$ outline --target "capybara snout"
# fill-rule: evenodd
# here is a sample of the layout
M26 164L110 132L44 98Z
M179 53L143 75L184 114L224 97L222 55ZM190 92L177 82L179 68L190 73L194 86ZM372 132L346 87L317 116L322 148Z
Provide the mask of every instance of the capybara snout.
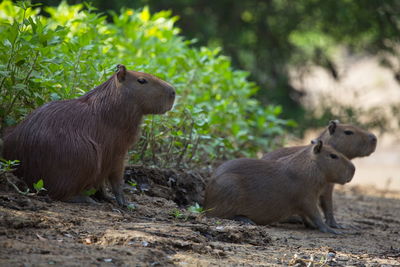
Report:
M374 147L373 151L371 153L375 150L377 142L377 138L374 134L370 133L369 135L368 133L368 136L370 140L371 145Z

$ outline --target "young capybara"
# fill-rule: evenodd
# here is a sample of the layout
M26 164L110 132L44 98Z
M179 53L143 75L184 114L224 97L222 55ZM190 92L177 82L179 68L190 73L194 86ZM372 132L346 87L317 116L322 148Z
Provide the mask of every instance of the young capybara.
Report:
M96 189L105 198L103 184L108 181L118 204L124 206L126 202L122 191L124 164L124 159L130 146L134 143L137 138L142 117L147 114L163 114L172 108L175 97L175 90L170 84L152 75L128 70L122 65L118 65L118 71L105 82L77 99L50 102L36 109L4 137L3 156L7 159L20 160L20 164L16 171L16 175L23 178L29 186L42 179L50 197L57 200L83 202L94 202L90 198L84 195L85 190Z
M377 139L375 135L356 126L340 123L336 120L330 122L328 126L320 135L316 140L322 140L324 144L328 144L338 151L345 155L347 158L352 159L358 157L368 156L375 151L377 143ZM321 195L320 200L320 204L325 216L328 225L334 228L344 228L335 221L333 210L333 201L332 197L333 193L334 185L333 183L328 183ZM262 159L273 160L292 154L304 148L306 146L295 146L293 147L288 147L279 149L263 155Z
M319 140L316 144L307 146L291 155L274 160L248 159L238 159L225 162L215 170L206 188L204 205L207 215L231 219L236 217L247 218L257 224L267 224L279 221L292 215L297 214L305 218L322 232L339 233L325 224L322 219L318 209L318 199L327 182L345 184L351 180L355 171L355 167L346 157L329 146L324 144Z

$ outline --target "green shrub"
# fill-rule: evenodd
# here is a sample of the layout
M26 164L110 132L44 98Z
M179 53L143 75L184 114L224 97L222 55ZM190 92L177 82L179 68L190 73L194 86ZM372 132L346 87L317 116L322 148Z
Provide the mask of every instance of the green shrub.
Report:
M254 156L256 152L269 150L284 132L284 127L289 125L293 126L295 122L278 119L282 108L275 106L264 107L253 97L259 88L252 82L248 81L248 73L231 69L230 59L221 55L219 49L193 48L192 43L179 35L179 29L173 26L178 17L173 17L168 10L151 15L146 7L141 10L122 10L120 14L111 13L112 23L107 22L105 15L96 13L92 7L80 5L69 6L64 2L57 7L44 7L50 17L39 16L39 10L26 2L13 3L9 1L3 1L0 5L0 75L0 118L2 127L14 124L20 120L33 109L48 101L76 97L93 88L112 74L117 63L125 64L127 68L154 74L174 85L178 96L174 109L165 116L148 116L144 121L142 136L130 154L133 161L172 167L181 167L193 163L207 164L217 159L223 159L238 156Z

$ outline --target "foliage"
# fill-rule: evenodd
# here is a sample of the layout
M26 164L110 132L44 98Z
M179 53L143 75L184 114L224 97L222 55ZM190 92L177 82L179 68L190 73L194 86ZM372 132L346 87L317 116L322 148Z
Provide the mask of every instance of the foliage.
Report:
M200 214L205 212L204 208L202 207L197 203L196 203L193 205L188 207L188 211L194 213L198 213Z
M39 179L36 183L33 183L33 187L36 191L36 193L39 193L41 191L45 191L46 189L44 187L44 183L43 179Z
M283 106L284 111L283 116L295 119L304 128L326 125L327 119L316 115L309 107L300 105L306 92L303 88L294 86L291 82L290 71L295 70L306 74L312 65L322 66L334 79L341 79L342 74L338 70L334 59L339 47L351 55L363 56L370 55L378 57L383 65L391 69L396 80L400 82L400 59L399 55L400 29L400 2L395 0L378 1L350 0L321 1L311 0L273 0L267 1L255 0L237 1L219 0L142 0L138 1L120 0L111 1L99 0L92 0L93 4L103 10L118 9L122 6L139 6L147 3L154 11L170 9L181 18L178 23L185 35L198 40L198 45L221 46L232 59L234 66L251 72L250 78L258 83L262 89L258 91L257 98L266 103L275 103ZM371 124L380 123L374 116L375 110L363 110L370 114L369 119ZM361 122L357 117L345 117L346 121ZM394 114L388 114L387 118L399 118ZM330 106L325 106L326 112L331 113ZM389 126L386 122L385 129Z
M5 181L10 185L19 193L23 195L25 195L32 196L37 195L41 192L46 190L44 187L44 181L41 179L32 185L36 192L31 193L29 188L23 189L26 191L21 191L21 190L16 184L14 180L18 181L17 182L17 183L21 181L16 177L12 175L7 175L12 173L20 163L18 160L9 160L1 159L0 157L0 179Z
M134 203L128 203L126 207L128 210L132 211L136 209L136 207Z
M93 195L98 191L94 188L90 188L92 189L89 189L83 192L85 196L92 196Z
M177 219L182 219L186 220L187 218L187 216L178 209L174 209L172 210L171 211L171 215Z
M26 2L13 3L9 1L3 1L0 5L0 49L4 52L0 54L0 112L1 126L13 125L33 109L51 100L65 99L80 96L109 77L118 63L125 64L128 68L154 74L174 85L179 96L174 109L165 116L150 116L145 119L141 139L131 154L132 160L161 165L179 167L193 163L209 163L214 160L243 155L252 156L258 151L270 149L284 132L284 125L294 125L294 122L280 119L281 108L276 106L262 107L254 97L259 88L252 82L248 82L248 72L233 70L229 58L221 55L219 48L192 48L192 41L184 40L179 34L179 29L173 26L178 17L173 17L169 11L162 11L151 15L147 7L138 11L129 9L122 10L120 14L112 13L112 22L108 22L103 14L94 12L94 8L86 4L86 10L82 4L70 6L63 2L59 6L42 8L49 17L39 15L40 10Z
M8 160L0 159L0 176L7 172L11 172L19 165L19 161L17 160Z
M206 211L197 203L194 204L190 206L186 208L188 209L183 211L177 208L171 210L170 212L171 216L175 217L177 219L187 220L189 217L191 212L192 213L198 214L202 214Z

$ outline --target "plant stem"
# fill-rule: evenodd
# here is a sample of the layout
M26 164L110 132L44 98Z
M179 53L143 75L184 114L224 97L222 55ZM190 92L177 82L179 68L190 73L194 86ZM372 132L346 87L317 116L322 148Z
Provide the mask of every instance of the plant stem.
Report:
M34 67L36 64L38 57L41 51L37 50L35 56L35 57L31 66L31 67L22 83L23 84L27 83L28 80L30 76L33 71ZM14 106L15 102L17 99L21 91L21 90L17 92L16 93L13 99L7 108L5 113L4 116L6 116L10 113L13 106Z

